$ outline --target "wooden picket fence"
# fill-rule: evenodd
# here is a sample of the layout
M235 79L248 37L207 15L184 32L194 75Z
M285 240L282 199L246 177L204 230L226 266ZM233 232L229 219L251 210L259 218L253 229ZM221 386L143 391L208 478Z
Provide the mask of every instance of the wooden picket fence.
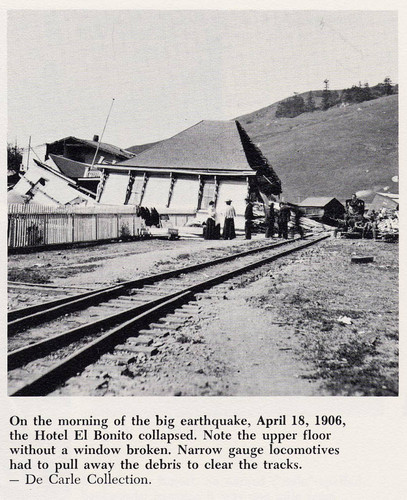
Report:
M16 249L31 248L107 240L127 239L141 236L145 229L144 221L137 215L135 207L127 206L55 207L35 205L11 204L8 208L8 250Z

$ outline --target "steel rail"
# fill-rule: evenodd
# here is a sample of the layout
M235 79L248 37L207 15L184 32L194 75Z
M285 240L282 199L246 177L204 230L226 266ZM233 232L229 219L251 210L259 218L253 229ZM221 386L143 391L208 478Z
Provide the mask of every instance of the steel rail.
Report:
M14 392L9 396L44 396L48 394L59 386L66 380L82 371L84 367L98 360L102 354L111 350L119 343L124 342L129 335L129 329L137 325L140 328L147 324L157 317L157 314L161 314L176 307L192 298L192 294L189 292L179 294L164 303L150 309L130 320L120 325L113 330L105 334L82 348L52 367L46 372Z
M15 369L39 357L45 356L51 352L56 348L64 346L87 335L103 329L110 328L141 313L164 302L173 296L167 295L142 304L140 304L125 310L115 313L85 324L43 340L15 350L8 353L8 370ZM175 292L174 296L181 292ZM219 259L215 262L219 263Z
M34 326L57 317L86 307L121 295L127 290L131 288L141 288L145 285L187 273L233 260L238 258L257 253L291 243L294 240L284 240L284 241L266 245L227 256L169 271L154 274L108 287L99 288L99 289L38 304L24 308L17 309L8 313L8 335L10 336L20 331L28 326Z
M174 309L183 303L190 301L195 294L238 275L312 245L329 237L329 235L323 235L273 255L190 286L180 291L142 305L145 310L117 326L112 330L86 345L22 387L13 392L10 396L41 396L46 395L72 376L82 371L86 366L100 358L101 355L107 352L133 334L130 330L136 328L140 329L153 320L157 320L160 315ZM8 355L9 370L20 365L21 361L28 362L24 354L39 352L45 347L45 352L70 342L71 330L52 338L13 352ZM100 320L94 323L80 327L86 334L90 333L89 327L94 328L95 323L100 323L104 320ZM113 316L117 316L130 312L125 311ZM138 310L140 305L132 311Z

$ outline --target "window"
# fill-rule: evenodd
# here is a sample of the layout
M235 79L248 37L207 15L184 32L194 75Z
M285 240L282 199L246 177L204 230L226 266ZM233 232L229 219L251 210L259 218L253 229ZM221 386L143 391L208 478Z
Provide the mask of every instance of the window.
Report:
M203 192L202 197L200 209L207 209L210 201L214 201L215 191L215 183L213 179L207 179L209 180L204 180Z
M135 176L135 177L128 203L130 205L139 205L140 203L141 193L144 182L144 176L143 174L139 174Z

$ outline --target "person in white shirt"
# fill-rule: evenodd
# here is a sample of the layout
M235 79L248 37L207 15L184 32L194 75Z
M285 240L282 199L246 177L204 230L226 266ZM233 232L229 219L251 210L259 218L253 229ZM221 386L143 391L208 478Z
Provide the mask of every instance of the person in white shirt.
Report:
M206 221L206 226L204 232L204 238L207 239L217 239L216 230L216 213L214 200L209 202L208 213L208 217Z
M235 230L234 219L236 216L236 212L232 204L232 200L226 200L226 204L225 217L223 231L223 239L234 239L236 236Z

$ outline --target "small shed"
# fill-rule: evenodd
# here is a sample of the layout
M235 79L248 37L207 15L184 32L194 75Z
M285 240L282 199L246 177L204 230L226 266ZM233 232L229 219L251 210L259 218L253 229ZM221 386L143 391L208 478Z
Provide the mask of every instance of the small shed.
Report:
M322 220L343 218L345 212L345 208L343 204L334 197L308 197L297 205L301 208L307 217L317 220Z

